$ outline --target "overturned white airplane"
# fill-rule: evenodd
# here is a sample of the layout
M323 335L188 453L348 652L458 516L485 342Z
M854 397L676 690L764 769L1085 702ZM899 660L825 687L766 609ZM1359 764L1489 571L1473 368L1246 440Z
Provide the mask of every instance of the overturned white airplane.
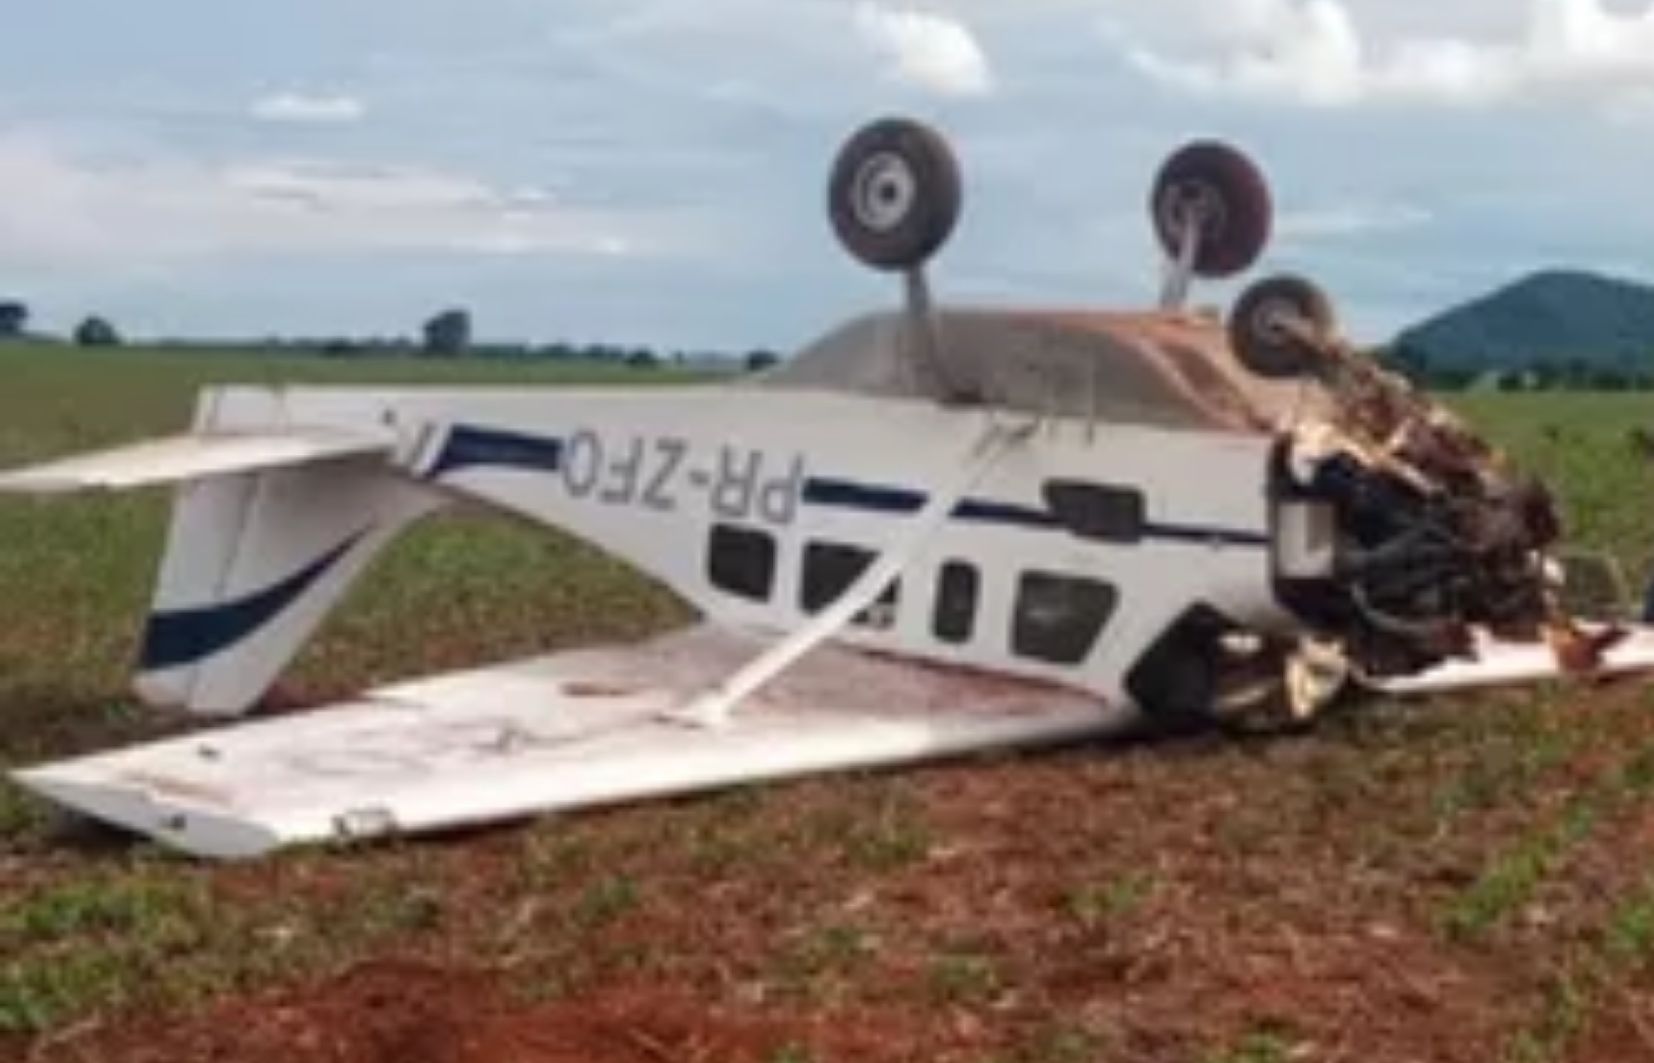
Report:
M1192 279L1244 272L1268 241L1270 196L1255 166L1219 143L1195 143L1170 159L1153 187L1152 218L1168 260L1163 306L1141 313L962 310L933 307L922 265L946 243L961 210L960 176L945 141L922 125L886 119L854 136L833 168L828 206L838 237L859 261L905 278L906 309L849 322L768 375L738 384L665 390L221 388L203 394L192 435L3 475L0 491L29 494L181 485L136 687L145 701L211 715L251 709L374 556L409 525L453 502L481 502L591 540L672 589L704 614L704 626L639 646L564 654L376 690L353 703L18 773L20 784L64 805L201 856L247 857L294 843L427 831L831 770L885 766L988 750L1072 742L1146 726L1263 728L1303 724L1349 686L1412 692L1654 666L1654 634L1580 631L1557 605L1556 520L1544 489L1520 479L1448 413L1340 342L1318 291L1293 277L1254 284L1225 323L1183 308Z

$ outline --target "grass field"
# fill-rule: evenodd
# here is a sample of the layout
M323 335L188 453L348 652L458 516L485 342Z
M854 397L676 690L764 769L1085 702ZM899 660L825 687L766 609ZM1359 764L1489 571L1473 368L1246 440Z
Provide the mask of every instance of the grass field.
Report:
M0 1059L499 1060L956 1060L966 1063L1113 1060L1213 1063L1361 1060L1654 1060L1654 731L1641 688L1533 692L1427 708L1375 706L1300 741L1236 744L1216 740L941 768L894 777L823 781L360 852L309 851L247 867L204 867L56 824L41 808L0 783ZM417 531L385 559L299 663L284 692L302 702L328 698L383 678L657 630L682 620L681 606L591 551L554 535L474 517L451 517ZM0 769L167 728L129 704L123 687L165 520L165 498L154 496L0 506ZM0 465L183 427L195 386L220 380L483 383L670 380L621 370L422 363L333 363L0 348ZM1611 550L1638 576L1654 563L1654 465L1627 443L1630 428L1654 425L1654 399L1640 396L1485 396L1463 404L1480 424L1559 488L1581 544Z

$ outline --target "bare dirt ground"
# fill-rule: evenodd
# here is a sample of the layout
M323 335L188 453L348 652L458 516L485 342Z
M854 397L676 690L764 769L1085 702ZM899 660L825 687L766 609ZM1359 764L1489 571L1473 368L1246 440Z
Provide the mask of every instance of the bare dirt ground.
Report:
M291 977L257 978L245 992L216 983L196 1000L150 1003L138 992L124 1006L10 1046L19 1060L281 1060L299 1063L728 1060L1160 1061L1164 1062L1654 1060L1654 895L1647 852L1654 839L1654 719L1641 686L1413 707L1385 707L1337 721L1309 739L1241 744L1210 739L943 767L907 775L837 780L613 812L377 852L326 854L194 874L216 912L259 911L279 894L281 909L252 917L265 948L311 934L354 942Z
M317 986L228 1003L184 1027L148 1022L110 1037L96 1050L97 1057L156 1063L185 1059L377 1061L381 1063L459 1063L463 1061L532 1060L547 1063L653 1063L660 1060L767 1060L785 1040L779 1028L719 1016L683 995L617 990L586 1000L531 1006L512 1003L495 978L480 973L400 961L376 961Z

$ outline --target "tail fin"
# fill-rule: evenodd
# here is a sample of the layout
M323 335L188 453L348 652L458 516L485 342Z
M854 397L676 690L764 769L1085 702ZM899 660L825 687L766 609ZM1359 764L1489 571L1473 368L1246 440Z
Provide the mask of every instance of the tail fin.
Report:
M283 392L255 388L224 388L202 393L193 434L0 474L0 494L52 494L179 484L168 546L144 642L137 687L140 697L153 704L211 714L240 712L255 704L369 562L399 531L441 505L441 497L402 476L394 464L397 434L365 417L350 418L346 429L291 424Z
M346 458L200 480L180 487L154 605L147 625L136 688L145 702L207 714L237 714L256 703L381 549L406 527L441 504L438 497L397 476L383 461Z

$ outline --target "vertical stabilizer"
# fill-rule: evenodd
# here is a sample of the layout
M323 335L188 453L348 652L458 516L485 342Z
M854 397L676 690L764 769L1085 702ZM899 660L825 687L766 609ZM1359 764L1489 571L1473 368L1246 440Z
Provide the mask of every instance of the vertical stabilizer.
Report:
M256 703L380 550L403 529L438 506L438 497L396 476L382 461L347 459L197 481L180 487L155 601L147 624L136 687L145 702L207 714L238 714Z

